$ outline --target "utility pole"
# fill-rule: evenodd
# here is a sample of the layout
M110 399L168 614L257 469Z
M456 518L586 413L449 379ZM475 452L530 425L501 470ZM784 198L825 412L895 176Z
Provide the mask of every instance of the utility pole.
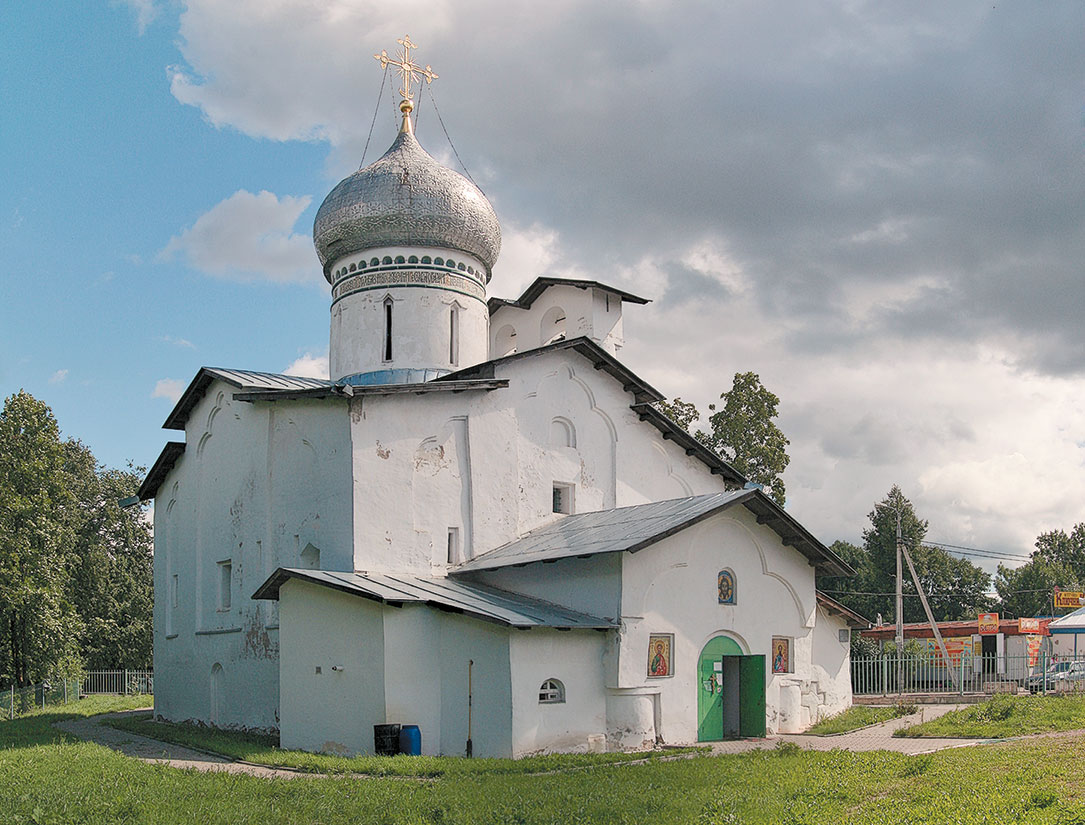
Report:
M903 652L904 648L902 570L902 548L901 511L898 504L896 513L897 517L896 530L896 588L895 601L896 623L897 675L898 693L903 693Z

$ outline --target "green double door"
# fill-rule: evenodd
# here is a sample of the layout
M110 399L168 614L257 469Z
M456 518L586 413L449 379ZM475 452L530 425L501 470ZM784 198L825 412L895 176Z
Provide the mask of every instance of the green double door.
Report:
M734 737L764 737L766 732L765 703L765 655L744 655L738 643L725 636L718 636L709 641L701 652L698 663L698 741L709 742Z

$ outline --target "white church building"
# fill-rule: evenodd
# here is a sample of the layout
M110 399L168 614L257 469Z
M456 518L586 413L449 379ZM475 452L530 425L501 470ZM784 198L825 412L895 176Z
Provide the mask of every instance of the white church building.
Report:
M139 492L155 502L154 645L157 717L235 728L279 730L282 747L341 753L373 753L375 724L418 724L425 754L463 755L469 738L475 755L513 757L539 752L637 748L797 731L850 705L849 631L861 618L815 591L815 570L846 576L848 566L744 477L652 406L665 397L617 359L623 343L623 308L648 301L597 281L539 278L515 301L486 296L501 243L497 216L478 187L428 156L414 136L407 82L401 131L385 155L336 185L317 213L313 239L331 291L330 381L217 367L200 369L164 424L185 436L166 445Z

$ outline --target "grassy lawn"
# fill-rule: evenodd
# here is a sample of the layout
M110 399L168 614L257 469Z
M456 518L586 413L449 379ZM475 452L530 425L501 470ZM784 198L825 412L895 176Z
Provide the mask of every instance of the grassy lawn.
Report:
M915 711L913 706L894 705L890 706L874 706L856 705L836 715L826 718L809 729L808 733L820 735L838 734L855 730L860 728L894 719Z
M1014 696L1002 694L968 708L951 712L939 718L895 732L894 736L919 737L955 737L1000 738L1055 731L1085 730L1085 696Z
M894 825L932 823L975 825L1085 823L1085 766L1080 758L1085 737L1007 743L916 757L888 753L802 752L790 747L742 755L629 765L610 765L542 776L495 772L447 775L423 782L392 778L357 779L329 777L276 780L178 770L137 762L95 745L75 741L50 726L53 721L78 714L130 707L134 702L89 700L83 703L0 723L0 822L16 825L164 823L299 825L303 823L377 825L513 825L676 823L703 825Z
M314 773L428 777L482 773L529 773L612 764L620 762L650 759L686 752L697 752L696 748L672 749L642 753L547 755L517 759L468 759L452 757L412 756L379 757L369 756L347 757L279 749L277 737L211 729L189 724L154 722L149 714L108 721L113 727L237 759L275 767L286 767Z

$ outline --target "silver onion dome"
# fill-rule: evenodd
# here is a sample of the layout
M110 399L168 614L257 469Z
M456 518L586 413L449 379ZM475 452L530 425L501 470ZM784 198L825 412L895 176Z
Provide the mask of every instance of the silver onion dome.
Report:
M485 265L487 282L501 246L500 227L494 210L479 188L456 172L441 165L420 146L405 118L405 126L389 149L381 158L344 179L325 198L316 215L313 233L318 256L327 277L329 264L345 255L366 249L387 246L424 246L458 250L474 256Z

